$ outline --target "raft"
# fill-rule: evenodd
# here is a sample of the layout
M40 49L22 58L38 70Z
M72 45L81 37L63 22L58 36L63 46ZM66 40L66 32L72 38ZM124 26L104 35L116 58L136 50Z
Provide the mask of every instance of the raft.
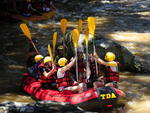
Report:
M37 21L49 19L53 17L56 13L55 11L50 11L52 12L42 13L40 14L42 15L33 15L29 17L27 17L17 14L11 15L10 17L14 19L25 21Z
M34 78L27 73L25 73L23 77L22 84L22 86L23 90L36 99L46 101L51 101L68 103L79 107L85 110L92 111L100 111L101 109L108 108L112 108L117 106L117 101L119 96L121 92L120 92L121 90L118 91L118 89L110 87L106 87L98 88L96 90L92 88L90 88L86 91L82 93L74 93L71 91L67 90L61 91L49 89L43 89L41 83L39 82Z

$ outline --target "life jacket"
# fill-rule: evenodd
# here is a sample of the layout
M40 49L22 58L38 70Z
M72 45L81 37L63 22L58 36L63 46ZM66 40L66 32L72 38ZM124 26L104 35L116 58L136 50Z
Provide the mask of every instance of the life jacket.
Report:
M85 62L82 61L84 60L78 60L78 73L80 78L79 82L85 82L86 76L84 74L86 73L84 69L86 68ZM75 76L76 74L76 67L74 66L70 68L71 74L72 72ZM76 79L76 77L73 78ZM81 76L80 77L80 75L81 75Z
M57 72L56 82L57 88L63 87L64 88L68 86L72 86L73 84L73 80L72 82L71 76L69 71L64 72L66 73L61 73L60 71L60 67Z
M104 75L103 80L104 78L105 83L114 81L118 82L119 80L119 71L120 65L117 61L117 66L115 67L109 66L105 66L104 69Z
M84 66L86 66L84 62L84 61L81 60L81 62L79 59L78 64L78 72L80 73L81 72L85 72L85 70L83 70L87 67Z
M78 70L79 74L81 71L81 73L86 71L83 69L86 69L86 64L84 60L82 59L80 60L78 60ZM73 69L75 70L76 67L74 65Z
M54 80L54 76L55 72L54 71L53 75L49 76L50 77L46 77L42 74L44 73L41 73L41 68L45 68L48 73L51 69L49 68L44 67L44 63L41 63L38 67L39 81L42 83L49 83L54 82L55 78Z
M30 75L31 76L37 79L37 81L39 76L38 75L38 68L41 63L39 63L41 62L37 63L33 66L32 67L28 67L27 69Z
M90 80L92 80L92 81L96 79L97 77L96 72L96 68L95 61L93 61L89 60L91 73Z

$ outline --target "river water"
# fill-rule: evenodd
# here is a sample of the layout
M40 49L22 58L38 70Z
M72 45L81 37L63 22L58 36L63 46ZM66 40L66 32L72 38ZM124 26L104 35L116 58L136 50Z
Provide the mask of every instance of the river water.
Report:
M67 31L71 30L72 28L77 27L77 18L83 18L85 27L86 23L86 18L89 16L95 16L97 23L96 31L96 35L100 34L106 36L115 33L122 32L126 33L130 32L139 33L138 36L143 36L143 33L147 33L146 38L149 42L150 32L150 8L149 10L150 4L150 0L133 0L109 1L105 0L101 2L95 0L91 0L90 3L79 3L81 4L75 3L78 5L78 9L76 8L71 8L70 3L67 7L71 9L66 9L62 10L58 9L58 14L53 20L49 20L32 23L33 22L29 22L29 26L32 34L32 37L36 37L39 41L41 46L45 45L46 47L48 41L52 38L52 33L55 31L61 32L60 29L60 25L59 20L64 17L69 20L68 27ZM11 19L8 19L0 21L1 28L0 26L0 54L0 102L8 101L27 102L36 102L30 96L22 92L20 88L20 82L22 77L22 73L25 72L25 68L27 56L28 47L29 43L27 38L23 36L23 35L19 27L20 22ZM124 110L124 112L129 113L150 113L150 74L132 73L127 71L121 73L121 80L119 84L120 88L121 89L126 92L127 96L126 103ZM142 51L142 52L138 52L138 55L143 54L142 50L145 46L148 48L146 52L147 57L143 57L144 60L149 60L150 57L149 50L150 45L146 45L137 49ZM129 40L133 34L128 34ZM45 53L45 49L41 48L41 52L43 49L43 53ZM150 66L148 62L146 66ZM88 5L90 7L85 7ZM143 41L144 39L140 40Z

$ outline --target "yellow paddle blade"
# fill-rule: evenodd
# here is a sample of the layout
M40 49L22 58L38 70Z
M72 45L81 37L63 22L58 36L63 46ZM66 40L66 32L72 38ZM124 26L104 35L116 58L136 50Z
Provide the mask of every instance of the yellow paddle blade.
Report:
M79 35L79 31L77 29L73 29L75 30L72 30L72 38L74 45L75 48L79 47L78 46Z
M82 19L79 19L78 24L78 26L79 34L82 30L82 22L83 24Z
M52 59L53 64L54 62L53 57L51 49L50 44L48 44L48 50L49 54Z
M57 32L54 32L53 37L53 48L55 48L57 39Z
M86 45L87 47L88 43L89 33L89 31L88 27L86 27L84 32Z
M66 19L61 19L60 23L61 21L61 30L64 35L66 31L67 21Z
M20 27L25 36L26 36L30 39L28 40L33 40L31 38L31 34L29 30L29 29L26 24L20 24Z
M88 25L89 31L92 36L93 39L94 37L95 30L96 22L96 21L94 17L88 17Z

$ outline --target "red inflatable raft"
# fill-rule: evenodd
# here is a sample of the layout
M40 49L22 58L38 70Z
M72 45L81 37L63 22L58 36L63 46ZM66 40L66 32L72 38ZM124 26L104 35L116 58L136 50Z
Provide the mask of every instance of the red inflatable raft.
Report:
M23 88L25 92L26 92L37 99L42 100L48 101L65 102L76 105L80 107L85 110L94 110L92 109L96 110L94 111L109 107L113 107L117 105L117 100L119 95L122 95L123 92L122 91L115 88L109 87L96 88L98 89L96 90L95 90L92 88L91 88L86 91L82 93L74 93L70 91L61 91L61 92L57 90L46 89L42 89L41 84L40 82L36 81L36 79L32 77L28 74L26 73L23 78L22 85Z

